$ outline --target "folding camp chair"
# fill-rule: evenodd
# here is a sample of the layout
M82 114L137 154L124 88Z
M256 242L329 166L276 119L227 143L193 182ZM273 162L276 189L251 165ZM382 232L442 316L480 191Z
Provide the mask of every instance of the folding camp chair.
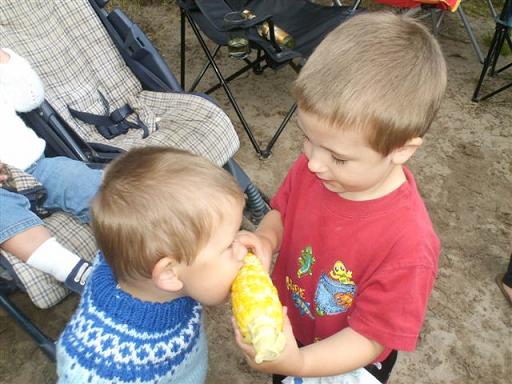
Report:
M238 138L227 115L209 99L203 96L184 93L158 52L139 28L120 10L107 11L104 7L108 1L100 0L47 1L43 0L2 0L0 11L0 46L12 48L28 59L43 81L46 100L40 108L22 116L28 125L47 141L47 155L61 155L96 164L108 162L124 151L136 146L149 145L171 145L197 153L224 167L233 174L246 194L249 217L257 223L269 208L261 194L245 173L232 158L239 146ZM0 280L0 304L38 343L50 357L54 356L53 342L34 327L8 297L16 287L23 287L37 307L47 308L61 301L69 292L55 280L22 263L17 263L15 258L2 252L2 262L15 280ZM55 222L55 236L87 259L91 259L95 246L88 227L82 228L65 215L53 214L47 220Z
M355 0L351 6L323 6L304 0L254 0L248 1L224 0L177 0L181 13L181 85L185 86L185 19L187 19L207 58L207 63L192 84L189 90L193 92L207 70L211 66L220 82L204 92L209 94L219 88L223 88L256 152L262 159L270 156L272 148L296 109L293 104L266 146L261 146L244 116L228 84L232 80L251 69L258 75L268 67L276 69L289 64L297 73L303 63L326 34L355 13L361 0ZM215 60L215 58L221 47L226 47L232 40L229 35L237 32L243 33L248 42L249 48L256 50L256 58L242 57L245 66L225 78ZM279 41L278 31L273 27L278 27L292 37L295 42L293 49ZM217 45L213 52L209 49L202 35L203 34ZM241 16L237 18L227 17L233 15Z
M512 86L512 82L501 87L483 96L479 95L486 75L493 76L512 66L512 63L505 65L499 69L496 69L497 63L504 44L507 43L510 50L512 51L512 43L510 35L512 28L512 0L505 0L501 14L495 18L496 22L495 32L486 58L482 70L480 77L472 98L473 101L481 101L491 97L504 90Z

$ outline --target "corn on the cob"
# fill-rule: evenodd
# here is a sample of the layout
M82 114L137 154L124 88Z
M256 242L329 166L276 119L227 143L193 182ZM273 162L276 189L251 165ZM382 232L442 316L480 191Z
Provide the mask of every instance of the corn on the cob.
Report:
M285 342L283 331L283 321L282 306L279 300L277 292L269 276L264 270L260 260L253 253L248 253L244 259L244 263L233 283L231 292L233 312L238 327L245 342L253 345L256 351L255 362L259 363L276 359L284 348Z

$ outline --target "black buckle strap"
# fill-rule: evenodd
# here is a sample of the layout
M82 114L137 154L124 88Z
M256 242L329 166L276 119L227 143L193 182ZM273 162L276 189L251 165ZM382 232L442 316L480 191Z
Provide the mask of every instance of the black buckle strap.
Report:
M125 105L117 109L110 113L110 119L114 121L115 123L119 123L121 122L129 115L133 112L132 108L127 104L125 104Z
M97 129L100 134L107 139L111 139L119 135L127 133L129 128L127 124L123 122L122 123L114 124L106 126L96 126Z
M105 138L109 140L119 135L127 133L130 128L137 128L143 130L143 138L145 138L149 135L149 131L147 127L136 114L137 121L136 123L128 121L127 117L134 113L133 109L127 104L111 112L110 112L110 107L108 102L102 93L98 91L104 107L105 113L101 115L78 111L68 106L68 110L73 117L89 124L94 125L100 134Z

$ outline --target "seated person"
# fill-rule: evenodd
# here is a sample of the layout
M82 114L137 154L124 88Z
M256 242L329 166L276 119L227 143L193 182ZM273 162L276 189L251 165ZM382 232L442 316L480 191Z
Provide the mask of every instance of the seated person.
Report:
M498 274L496 277L496 282L501 291L508 302L512 307L512 252L511 253L507 270L503 273ZM512 242L510 249L512 250Z
M37 107L44 99L43 86L39 78L26 60L7 48L0 50L0 169L6 164L30 174L41 183L48 194L42 207L50 211L61 210L77 216L82 223L89 222L89 204L101 181L102 171L89 168L82 162L62 157L44 158L45 142L26 126L16 112L27 112ZM30 202L24 195L5 189L6 175L0 178L0 248L10 253L29 265L51 275L75 292L80 293L90 272L90 264L60 244L50 233L42 221L30 208Z
M205 382L207 367L207 347L202 318L202 304L213 305L223 302L229 294L231 284L240 268L247 249L234 240L242 221L244 197L235 180L225 171L203 158L170 147L146 147L129 151L114 161L106 168L102 184L92 204L92 226L100 251L78 308L57 342L57 365L58 383L165 383L196 384Z

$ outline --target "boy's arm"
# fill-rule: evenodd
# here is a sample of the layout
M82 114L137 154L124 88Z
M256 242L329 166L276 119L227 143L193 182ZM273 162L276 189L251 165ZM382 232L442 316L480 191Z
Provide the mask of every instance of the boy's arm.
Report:
M336 375L348 372L364 367L372 362L384 351L384 347L378 343L365 337L348 327L321 341L299 348L296 343L288 317L285 316L284 332L287 340L285 349L279 357L274 361L258 364L254 362L255 351L251 346L244 344L238 331L235 327L236 340L244 353L250 366L258 371L289 376L306 377L320 377Z
M278 251L281 245L283 230L283 226L280 212L276 210L272 210L265 215L254 234L246 231L240 231L237 236L237 240L248 248L251 248L254 252L261 260L266 271L270 270L272 259L272 255Z
M267 265L264 265L267 271L270 270L271 260L272 255L279 251L281 245L283 232L283 225L280 212L274 209L266 215L254 233L262 240L262 246L267 248L264 251L266 255L270 256L267 261Z
M299 375L294 376L313 377L334 375L349 372L364 367L374 361L384 350L385 347L373 340L369 339L355 331L352 328L348 327L319 342L300 348L301 353L303 356L303 365Z

